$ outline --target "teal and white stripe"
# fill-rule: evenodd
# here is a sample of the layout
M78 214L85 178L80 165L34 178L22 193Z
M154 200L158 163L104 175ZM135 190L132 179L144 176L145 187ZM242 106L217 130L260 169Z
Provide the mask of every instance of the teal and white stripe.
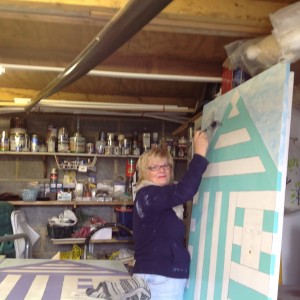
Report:
M282 187L283 175L280 171L282 167L279 161L274 160L277 152L276 147L282 148L282 127L274 125L279 130L277 144L267 145L264 141L261 132L256 126L242 96L235 90L231 95L227 96L227 106L220 100L224 111L221 119L216 119L222 122L211 137L208 159L210 163L204 175L198 194L194 199L190 231L189 250L192 258L190 275L184 299L206 300L233 299L242 300L271 299L276 298L278 277L283 208L284 204ZM285 84L274 86L274 97L271 101L282 101L281 105L283 111L284 92ZM281 66L281 72L289 72ZM276 122L285 122L284 117ZM216 110L216 114L220 115L220 111ZM268 105L273 105L269 99ZM281 106L277 102L276 108ZM265 126L272 126L271 122Z

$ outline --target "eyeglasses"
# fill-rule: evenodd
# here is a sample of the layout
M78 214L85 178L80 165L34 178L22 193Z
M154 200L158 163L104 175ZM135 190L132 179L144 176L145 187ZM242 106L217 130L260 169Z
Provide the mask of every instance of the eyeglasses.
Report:
M171 166L170 164L164 164L162 165L155 165L148 167L148 170L155 172L156 172L160 171L161 167L164 171L166 171L170 170Z

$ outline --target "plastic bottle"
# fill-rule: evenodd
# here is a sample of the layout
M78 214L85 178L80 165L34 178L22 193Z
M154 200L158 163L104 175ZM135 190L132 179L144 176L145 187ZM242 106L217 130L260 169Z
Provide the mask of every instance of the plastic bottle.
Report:
M126 194L128 195L132 195L132 189L133 177L136 170L136 159L132 158L128 158L126 162Z

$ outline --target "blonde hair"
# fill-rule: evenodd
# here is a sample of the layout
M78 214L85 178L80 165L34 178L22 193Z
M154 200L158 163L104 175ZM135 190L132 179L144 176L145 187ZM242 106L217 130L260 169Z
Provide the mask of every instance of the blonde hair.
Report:
M170 153L167 149L157 148L153 148L143 153L138 160L136 167L136 168L138 172L139 179L137 184L141 184L141 181L148 180L148 165L149 161L153 158L158 158L162 159L166 158L171 167L171 174L170 182L173 182L174 176L173 170L174 166L174 162L173 158Z

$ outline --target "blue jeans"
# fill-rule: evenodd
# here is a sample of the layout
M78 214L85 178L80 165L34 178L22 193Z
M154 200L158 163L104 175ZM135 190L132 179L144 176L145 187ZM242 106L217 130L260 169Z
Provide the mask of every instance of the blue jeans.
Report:
M150 289L151 293L151 300L182 300L185 287L187 279L180 279L167 277L159 275L149 274L145 274L135 273L132 277L138 277L144 279L148 285Z

